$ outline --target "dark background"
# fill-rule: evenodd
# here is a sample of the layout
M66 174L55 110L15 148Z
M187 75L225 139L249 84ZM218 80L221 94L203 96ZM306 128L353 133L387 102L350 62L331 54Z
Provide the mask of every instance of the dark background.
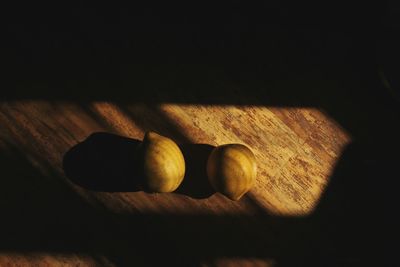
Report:
M113 4L79 5L32 4L8 6L2 9L4 24L2 52L4 68L0 96L2 101L25 99L69 100L84 103L94 100L107 100L122 103L160 103L239 104L275 106L310 106L323 109L351 134L353 141L345 150L332 176L331 181L314 214L309 218L274 218L261 213L256 219L223 217L160 217L134 215L126 217L111 216L80 205L78 200L68 193L62 193L69 199L61 208L49 205L46 197L55 197L49 188L46 194L25 193L32 197L23 215L15 211L20 206L9 206L5 200L0 207L2 211L15 219L2 224L3 238L0 242L2 249L26 252L37 250L83 252L106 255L119 266L133 264L139 258L145 263L177 261L175 249L181 251L185 265L216 257L274 257L278 266L396 266L398 215L397 186L400 143L398 139L399 103L395 96L383 86L378 72L383 69L395 86L397 77L398 9L394 3L381 1L358 4L333 2L286 4L232 2L227 4L152 2L127 6ZM24 155L10 148L11 152L2 158L3 174L10 177L35 176L36 171L24 159ZM16 193L11 189L21 187L16 179L1 190L4 200ZM62 219L47 230L40 227L55 212ZM27 228L23 226L27 216L43 218ZM134 254L129 246L135 238L138 242ZM244 225L247 231L237 235L237 229ZM38 233L28 229L42 229ZM177 241L174 246L168 240ZM62 187L53 186L62 192ZM171 235L170 231L182 234Z
M268 87L277 87L282 81L304 82L297 86L282 86L274 91L291 90L286 94L275 92L274 98L261 99L275 105L318 105L320 93L312 99L302 91L307 90L304 81L311 78L316 80L329 79L340 82L344 75L364 75L365 67L374 65L376 58L377 42L396 37L391 31L396 30L396 13L390 14L394 10L393 6L384 2L376 3L351 4L338 2L289 4L274 4L266 2L247 3L240 1L234 1L228 4L186 3L169 2L165 3L153 2L123 6L109 4L83 5L30 4L3 8L6 29L3 33L5 77L11 88L2 92L6 96L22 98L107 99L137 101L152 101L155 95L162 95L160 101L223 102L235 102L240 100L229 97L231 88L238 84L250 95ZM178 97L188 89L196 97ZM282 99L282 95L289 95Z

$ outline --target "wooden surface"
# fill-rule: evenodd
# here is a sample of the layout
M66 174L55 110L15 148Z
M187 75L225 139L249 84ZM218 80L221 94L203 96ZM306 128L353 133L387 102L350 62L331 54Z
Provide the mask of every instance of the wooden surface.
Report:
M166 263L179 262L209 266L273 266L276 255L272 252L264 255L261 251L284 247L291 237L275 227L276 222L265 218L299 218L311 216L325 190L332 172L342 151L352 138L336 122L322 111L315 108L300 108L222 105L118 103L97 101L81 104L60 101L20 100L0 103L0 139L3 168L0 189L3 198L0 208L2 219L0 261L0 266L32 264L52 266L128 266L145 265L164 257ZM70 181L63 171L63 158L66 152L95 132L106 132L140 140L148 129L169 137L181 144L209 144L214 146L230 143L241 143L251 147L257 159L258 173L255 187L239 201L234 202L218 194L203 198L193 198L184 193L151 194L140 191L134 192L97 192L86 189ZM279 242L279 236L287 236Z

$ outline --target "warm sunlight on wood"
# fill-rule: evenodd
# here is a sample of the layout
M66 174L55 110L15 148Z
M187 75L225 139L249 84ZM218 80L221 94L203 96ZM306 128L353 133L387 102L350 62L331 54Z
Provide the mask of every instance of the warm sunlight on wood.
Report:
M271 213L283 215L305 215L311 213L329 180L330 175L345 145L349 143L350 137L339 125L323 112L313 108L303 108L232 106L162 105L162 110L192 142L219 145L229 143L242 143L247 145L252 149L256 156L258 164L258 173L257 182L251 193L254 198Z
M81 254L77 253L72 256L66 253L40 253L37 252L33 253L26 253L22 254L16 253L0 253L0 266L67 266L65 267L72 266L88 267L95 266L112 266L112 263L104 257L99 256L95 257L88 255Z
M251 196L252 205L246 198L238 202L233 202L217 194L206 199L196 200L176 194L151 195L141 192L116 194L112 196L107 193L89 193L74 185L76 191L83 194L87 199L101 202L112 211L119 213L138 211L149 213L158 213L160 209L172 214L206 214L215 212L223 214L243 214L251 213L251 207L255 203L271 214L291 216L301 216L310 214L321 196L343 148L349 143L350 137L337 123L322 111L312 108L297 108L275 107L165 104L154 106L144 104L126 105L104 102L94 102L87 106L82 106L65 102L55 104L50 102L38 101L20 101L1 105L3 113L0 113L0 122L5 126L4 133L9 134L20 149L31 152L36 166L53 166L56 172L62 175L61 164L63 155L71 146L84 139L93 132L106 131L141 140L145 131L152 130L169 137L180 143L201 143L215 145L230 143L241 143L250 147L256 155L258 166L258 172L256 184L247 196Z
M3 127L0 133L0 150L12 160L19 153L18 159L14 163L23 174L12 175L14 170L3 181L7 192L19 192L21 186L34 184L23 192L39 192L43 202L24 203L28 210L36 211L38 204L41 212L52 214L56 212L66 213L63 220L80 220L68 213L85 215L93 209L102 210L117 218L114 223L125 222L129 229L133 225L146 225L150 221L157 223L160 233L168 233L169 229L187 229L202 242L221 242L223 232L240 242L245 239L249 242L254 242L254 259L246 256L247 243L233 245L229 249L237 254L243 251L244 258L231 257L212 259L211 265L205 262L203 266L231 266L239 263L244 266L274 266L274 253L279 245L274 238L274 218L301 217L309 215L318 204L342 151L351 138L337 123L322 111L312 108L295 108L279 107L169 104L156 105L142 104L125 104L106 102L93 102L82 105L68 102L26 101L16 101L0 104L0 123ZM198 198L178 190L174 193L150 194L142 191L130 192L99 192L88 190L68 180L63 169L63 158L66 152L95 132L107 132L142 141L145 131L155 131L174 140L179 144L203 143L215 146L230 143L241 143L251 148L257 159L258 171L255 186L238 201L232 201L218 193ZM47 262L58 264L65 261L69 263L92 264L92 258L44 253L32 255L32 259L40 263ZM23 264L30 261L30 257L15 255L0 256L0 265L8 265L10 260ZM11 196L3 208L17 207L23 198L17 194ZM178 232L175 237L185 242L192 237ZM127 237L124 242L133 246L136 241ZM265 249L272 257L260 257ZM64 195L71 199L78 198L78 202L66 201ZM206 183L206 174L197 178ZM104 217L93 217L96 223ZM196 171L203 172L205 165ZM297 227L298 223L294 221L292 227ZM58 245L57 240L49 243ZM213 235L207 231L216 231ZM264 240L258 243L257 238ZM65 221L68 226L72 223Z

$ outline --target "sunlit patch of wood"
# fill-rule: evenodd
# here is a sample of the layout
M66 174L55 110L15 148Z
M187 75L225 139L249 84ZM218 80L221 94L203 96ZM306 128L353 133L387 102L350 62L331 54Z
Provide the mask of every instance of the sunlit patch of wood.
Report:
M25 253L8 252L6 253L0 253L0 266L53 266L57 267L60 266L67 267L80 266L84 267L99 266L114 266L108 259L102 256L95 256L95 257L88 255L76 253L72 254L72 253L67 254L59 253L42 253L38 252L32 253Z
M92 208L120 218L127 216L154 216L158 218L189 218L196 215L215 226L220 224L212 224L216 218L227 218L228 223L234 218L243 218L244 226L237 226L239 231L254 227L255 231L263 223L263 231L256 234L262 237L262 248L266 245L275 232L274 228L268 227L268 222L274 222L272 217L264 217L265 213L281 216L305 216L311 214L323 195L331 174L344 148L351 140L351 136L331 118L321 110L310 108L267 107L255 106L148 104L125 104L105 102L79 103L38 101L14 101L0 104L0 155L13 160L12 153L8 154L8 147L14 147L26 163L15 162L15 166L33 174L21 177L1 177L0 181L5 185L12 184L9 179L17 179L22 187L28 179L34 178L34 182L26 183L26 191L42 189L29 186L40 184L48 185L39 197L44 202L49 195L50 208L59 205L69 207L69 200L57 196L57 192L74 199L76 205L88 207L89 212ZM231 201L218 193L204 199L195 199L183 194L176 193L162 194L150 194L143 192L122 192L112 193L91 191L74 184L66 178L62 168L63 156L71 147L83 141L94 132L109 132L141 140L146 130L152 130L169 137L180 143L199 143L215 145L230 143L244 143L253 150L258 162L258 175L255 187L238 202ZM30 254L7 251L0 255L0 265L6 266L14 262L20 265L50 263L55 266L96 265L106 266L107 262L90 256L55 254L49 252ZM233 258L212 259L203 266L230 266L229 264L245 266L274 266L274 261L269 259ZM5 188L17 194L13 201L20 203L21 193L15 188ZM268 247L272 248L276 246L272 240ZM298 226L298 221L293 221L293 227ZM55 181L54 186L47 181ZM3 215L7 218L7 209ZM35 191L30 194L35 197Z
M124 104L104 102L96 102L81 104L66 102L28 101L18 101L0 104L0 121L3 128L1 133L3 138L11 142L32 157L36 165L45 174L48 168L53 168L55 173L63 178L62 163L63 154L74 145L82 141L94 132L110 132L142 140L144 131L153 130L180 142L201 143L215 145L230 143L242 143L250 147L256 155L258 166L258 175L256 184L248 195L254 201L253 205L258 205L271 214L290 216L302 216L312 213L327 185L333 169L345 146L350 142L351 138L335 121L322 111L311 108L297 108L250 106L164 104L158 105L134 104ZM113 212L120 213L140 212L145 213L194 214L251 214L255 212L246 198L238 202L233 202L217 194L207 199L195 199L179 194L149 194L141 192L123 193L96 193L74 186L77 193L88 198Z
M277 108L245 106L191 105L179 105L165 104L160 107L180 129L196 143L208 143L214 145L219 145L229 143L241 143L250 147L256 155L258 166L258 173L257 182L251 193L252 197L270 213L291 216L300 216L310 214L317 204L327 185L336 162L340 156L341 152L351 139L348 133L330 117L321 111L311 108Z

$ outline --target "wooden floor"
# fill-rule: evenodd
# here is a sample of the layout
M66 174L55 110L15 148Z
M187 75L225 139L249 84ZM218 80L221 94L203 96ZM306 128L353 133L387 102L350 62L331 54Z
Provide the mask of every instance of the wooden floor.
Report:
M329 182L329 178L342 151L352 138L336 122L322 111L315 108L296 108L252 106L179 104L120 104L109 102L92 102L85 105L63 102L25 100L0 103L1 149L3 155L13 161L7 176L2 176L2 194L6 196L6 202L1 204L1 213L6 223L21 225L21 232L9 236L11 242L2 244L8 251L0 253L0 265L32 263L55 265L89 265L96 263L114 265L101 251L93 253L90 247L93 241L96 247L119 247L121 242L134 253L123 256L135 262L134 252L142 241L124 240L107 225L87 233L87 235L102 235L104 230L114 238L103 240L99 239L79 241L83 237L81 232L92 219L85 221L94 212L123 216L132 216L164 221L171 217L182 217L183 223L197 217L217 219L226 217L228 232L245 231L244 226L234 224L235 218L250 218L255 215L263 214L280 217L306 217L312 214ZM255 187L238 202L233 202L217 193L204 197L191 197L188 193L151 194L143 192L97 192L85 189L69 180L63 170L63 158L67 151L95 132L105 132L140 140L148 129L169 137L181 144L208 144L214 146L230 143L242 143L250 147L257 157L258 173ZM233 261L239 265L272 266L274 258L259 258L258 254ZM204 266L229 264L231 252L219 258L217 245L215 255L205 252ZM51 235L71 235L73 240L62 241ZM174 231L183 231L190 235L194 230L188 221L188 226ZM81 241L85 243L82 255L74 250L81 247ZM168 233L170 240L162 243L174 242L174 233ZM175 255L167 255L176 259L180 257L178 248ZM152 223L160 224L156 222L149 222L149 228L145 232L151 231ZM196 154L188 154L187 162ZM156 234L150 238L158 243ZM97 242L111 242L115 244L101 244ZM177 246L193 246L189 243ZM31 236L30 231L39 231ZM185 180L194 179L186 175ZM154 251L154 257L158 257L158 252ZM191 253L202 255L201 251ZM114 219L113 224L121 224ZM31 251L27 256L23 251Z

